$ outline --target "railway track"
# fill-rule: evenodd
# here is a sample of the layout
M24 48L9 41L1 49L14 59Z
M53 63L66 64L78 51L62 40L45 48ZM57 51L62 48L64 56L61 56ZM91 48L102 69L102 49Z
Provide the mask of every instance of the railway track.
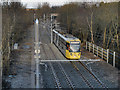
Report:
M85 70L93 77L92 79L94 79L96 81L96 83L99 83L99 86L103 88L108 88L97 77L95 74L92 73L86 66L86 65L83 64L82 62L78 61L84 69ZM82 77L83 80L84 80L84 82L88 85L89 88L94 88L94 85L92 85L92 83L90 83L90 81L84 75L83 73L81 73L81 71L79 69L75 64L76 64L70 61L70 63L73 65L74 68L76 69L77 72L79 73L79 75ZM69 84L70 87L72 88L75 88L75 85L73 85L69 77L68 76L65 71L60 62L58 62L58 65L61 71L64 75L66 78L67 83ZM50 50L53 54L56 60L57 60L57 58L51 47L50 46L49 47ZM50 38L49 33L48 32L47 33ZM48 31L48 30L47 30Z
M62 73L64 75L67 82L71 89L72 87L72 89L75 88L75 85L73 85L70 79L62 66L60 62L57 62L58 66ZM60 87L61 89L61 85L58 84L61 83L57 81L59 81L57 75L56 76L55 71L51 63L49 63L52 70L54 76L57 83L56 83L59 89ZM56 60L57 60L57 58L55 54L49 45L48 46L53 55ZM49 31L47 29L47 34L50 39L50 34L48 33ZM44 48L44 47L43 45L43 49L45 53L46 54L46 52ZM46 56L47 56L48 55L46 55ZM47 58L48 60L48 57Z
M59 80L57 76L55 71L51 62L49 62L49 64L53 73L56 83L58 88L62 88Z
M90 83L85 77L79 70L73 62L70 61L70 62L78 72L88 86L89 88L95 88ZM50 46L51 51L56 59L57 59L55 54L51 48ZM71 88L74 88L74 85L72 85L72 84L70 85L71 86ZM64 72L64 70L61 69L63 74L64 73L66 75ZM59 68L61 66L59 62ZM67 80L67 81L70 81L70 79ZM50 37L48 32L48 36ZM71 82L69 83L70 84ZM66 76L67 77L67 76Z
M83 72L87 71L89 74L90 75L93 77L92 80L94 79L96 81L96 85L98 83L100 87L98 88L109 88L107 87L98 79L96 75L91 72L86 66L86 64L85 66L82 62L78 61L76 62L79 62L84 69L85 71ZM70 61L71 63L78 72L83 78L87 85L91 88L96 88L92 85L91 85L90 81L85 78L87 77L84 77L84 76L81 72L79 68L78 68L76 64ZM90 77L89 76L89 78L90 78Z
M72 87L72 89L75 88L75 86L71 81L69 77L65 71L63 67L60 62L57 62L58 65L61 71L65 77L67 82L71 89ZM53 54L56 60L57 60L57 58L54 52L50 46L49 47L49 48Z
M76 70L77 72L78 70L78 72L82 78L88 86L90 88L94 88L90 83L80 71L74 63L70 61L70 62Z
M88 86L89 88L94 88L79 70L74 63L70 61L70 62L78 72ZM51 48L50 46L51 51L56 59L57 59L55 54ZM71 88L74 88L74 85L71 84L70 86L71 86ZM63 72L64 74L67 75L64 73L64 70L61 71ZM67 80L70 81L70 83L71 83L70 79ZM61 66L59 62L59 66ZM50 37L48 32L48 35ZM66 76L67 77L67 76Z
M100 78L96 78L98 77L88 69L86 65L84 65L81 61L77 61L89 72L92 76L100 85L101 86L103 87L101 88L109 88L105 86L104 83L101 83L103 82L98 79Z
M49 64L51 68L54 78L56 84L56 88L62 88L59 80L57 76L55 71L51 62L49 62ZM45 50L43 45L41 45L43 50L45 54L47 59L48 59L48 57Z

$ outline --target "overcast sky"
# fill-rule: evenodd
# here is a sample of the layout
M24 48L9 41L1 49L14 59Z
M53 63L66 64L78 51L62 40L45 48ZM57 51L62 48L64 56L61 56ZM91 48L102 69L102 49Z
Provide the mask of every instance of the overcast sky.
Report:
M30 8L34 7L32 8L37 7L38 3L42 3L41 4L45 2L47 2L51 5L50 6L62 5L69 2L71 0L29 0L29 2L26 1L28 0L21 0L22 3L23 1L24 6L26 3L28 8Z
M113 2L120 1L120 0L21 0L21 3L22 1L24 5L27 4L27 8L36 8L39 2L40 3L47 2L51 5L49 6L62 5L69 2L102 2L100 1L107 2Z
M107 2L113 2L120 1L120 0L0 0L0 1L4 1L2 2L7 1L20 1L24 4L22 5L27 5L27 8L37 8L38 4L38 3L42 3L41 4L45 2L47 2L51 5L49 6L56 6L60 5L58 6L65 4L65 3L74 2L102 2L100 1Z

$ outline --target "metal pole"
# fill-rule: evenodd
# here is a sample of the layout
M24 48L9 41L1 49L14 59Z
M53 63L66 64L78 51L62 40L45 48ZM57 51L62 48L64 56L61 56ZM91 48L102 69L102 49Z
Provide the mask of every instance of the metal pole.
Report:
M86 51L87 49L87 40L86 42Z
M98 55L98 45L97 47L97 57Z
M56 33L54 37L55 38L53 42L57 43L56 42Z
M103 47L102 49L102 60L103 58Z
M35 12L34 14L34 21L35 19Z
M36 55L36 88L39 88L39 51L38 53L39 49L39 45L38 47L39 43L39 36L38 23L38 19L36 19L35 28L35 47L36 51L35 49L36 53L35 51Z
M55 20L55 28L57 31L57 22Z
M89 53L90 51L90 42L89 44Z
M45 22L45 13L43 17L44 19L44 24Z
M115 51L113 54L113 67L115 67Z
M109 56L109 49L107 49L107 62L108 64Z
M93 55L94 53L94 43L93 45Z
M57 41L57 45L58 47L59 40L59 36L56 37L58 37Z
M51 45L53 42L53 37L52 26L52 14L51 16Z

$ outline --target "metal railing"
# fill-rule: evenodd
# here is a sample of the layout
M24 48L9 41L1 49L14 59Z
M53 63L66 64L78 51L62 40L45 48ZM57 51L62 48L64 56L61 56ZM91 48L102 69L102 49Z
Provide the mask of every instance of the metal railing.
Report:
M86 49L90 52L91 52L104 60L106 60L106 62L111 64L114 66L112 67L116 67L120 68L120 54L115 52L116 51L108 50L110 49L105 49L96 45L91 43L87 41L86 42Z

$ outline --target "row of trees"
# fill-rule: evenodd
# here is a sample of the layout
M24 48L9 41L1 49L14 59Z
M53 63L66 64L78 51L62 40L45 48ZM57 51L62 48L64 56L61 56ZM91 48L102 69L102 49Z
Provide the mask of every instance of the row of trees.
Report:
M28 27L33 24L33 12L31 11L27 11L23 5L19 2L5 2L4 4L3 2L2 9L2 52L3 58L2 56L3 60L3 74L9 74L9 70L10 60L11 62L10 57L11 57L14 43L20 43L26 36L28 31L27 30Z
M67 4L59 8L56 12L59 13L58 20L61 24L61 26L66 28L67 33L69 33L75 35L75 36L80 38L83 42L85 41L89 41L98 45L99 45L104 48L109 48L114 50L118 52L120 51L120 30L118 22L118 9L120 8L119 5L120 3L116 2L109 3L105 3L101 2L93 5L89 5L85 3L86 4L78 3L73 3Z
M120 2L105 3L101 2L101 3L92 4L84 3L72 3L66 4L60 7L50 7L48 3L44 3L43 5L39 5L37 10L36 13L37 18L44 18L44 15L46 15L46 17L49 17L51 13L58 13L59 15L57 18L57 19L60 23L61 27L66 28L64 31L65 32L75 35L75 36L80 38L83 42L85 41L89 41L98 45L104 48L109 48L114 50L118 52L120 51L120 30L118 22L119 20L118 10L120 10Z
M27 11L24 6L21 3L17 2L6 3L8 2L2 4L3 9L2 16L2 30L3 30L2 34L3 38L2 39L3 59L4 71L7 72L9 71L9 65L11 52L13 47L14 43L18 42L20 43L26 36L28 31L27 30L27 26L28 28L33 22L34 18L44 18L44 14L47 17L49 17L52 12L57 13L60 15L56 19L60 22L61 26L62 27L66 28L65 32L72 34L75 36L79 38L84 42L85 41L90 41L105 48L109 48L114 50L118 52L120 51L120 31L118 21L119 18L118 17L119 3L115 2L111 3L102 3L91 5L89 5L85 3L71 3L64 5L60 7L50 7L48 3L44 3L41 7L41 5L39 5L37 10L31 10Z
M44 16L49 17L49 16L51 12L51 8L47 2L45 3L42 4L44 5L39 4L36 11L35 10L36 16L36 18L44 18Z

